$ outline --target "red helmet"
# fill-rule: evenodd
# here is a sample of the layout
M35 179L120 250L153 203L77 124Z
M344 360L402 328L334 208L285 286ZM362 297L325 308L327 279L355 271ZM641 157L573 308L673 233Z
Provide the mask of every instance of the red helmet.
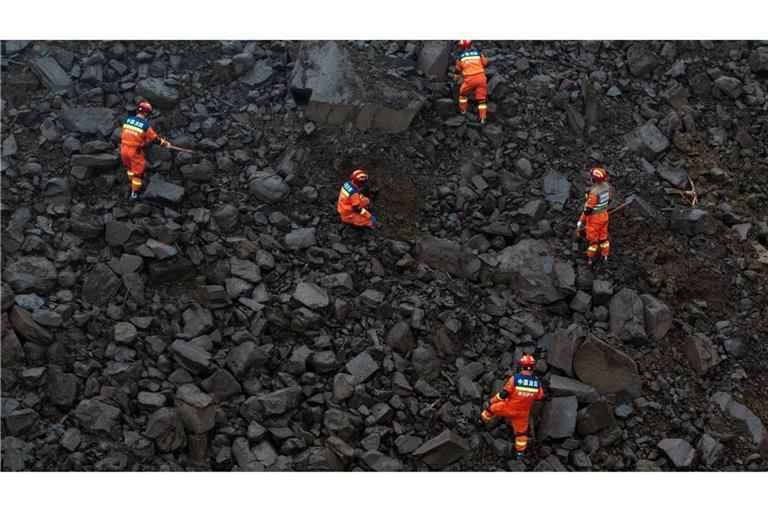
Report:
M465 50L470 48L472 43L472 41L470 40L461 40L458 42L460 49Z
M152 114L153 110L153 109L152 105L148 102L146 101L142 101L144 102L139 103L136 108L137 112L142 112L147 114L148 115Z
M590 177L598 182L604 182L607 178L607 172L603 168L599 167L595 167L590 170Z
M368 178L366 173L363 170L359 169L357 170L356 170L350 175L350 179L353 183L358 184L362 182L366 182Z
M532 368L535 366L536 362L535 358L529 354L525 354L520 358L519 362L520 366L524 368Z

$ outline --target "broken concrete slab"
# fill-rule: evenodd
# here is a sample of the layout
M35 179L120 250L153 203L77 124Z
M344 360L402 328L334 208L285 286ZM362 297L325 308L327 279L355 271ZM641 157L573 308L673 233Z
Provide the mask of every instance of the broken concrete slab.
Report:
M312 121L338 125L352 124L355 128L379 130L389 133L400 133L406 130L425 101L425 97L416 89L411 81L407 81L391 73L381 72L387 67L384 61L375 68L369 65L370 56L335 41L303 41L292 74L290 88L297 102L307 104L306 117Z

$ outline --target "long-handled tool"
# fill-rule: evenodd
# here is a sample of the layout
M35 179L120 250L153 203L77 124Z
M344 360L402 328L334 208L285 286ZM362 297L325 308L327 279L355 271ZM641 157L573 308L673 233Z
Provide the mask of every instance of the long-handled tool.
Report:
M608 211L609 216L630 205L629 201L621 204L613 209ZM579 237L580 232L587 226L584 226L580 228L577 228L574 232L573 238L574 240Z
M171 145L170 148L171 150L186 153L194 153L194 150L189 149Z

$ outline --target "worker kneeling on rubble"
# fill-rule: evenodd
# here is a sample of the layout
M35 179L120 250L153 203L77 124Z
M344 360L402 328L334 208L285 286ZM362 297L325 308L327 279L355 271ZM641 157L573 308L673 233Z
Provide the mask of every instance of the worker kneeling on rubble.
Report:
M535 400L541 400L543 396L543 389L539 380L533 376L533 369L536 362L533 356L526 354L519 360L520 372L513 375L508 381L503 390L493 397L480 415L479 425L487 425L494 416L510 418L515 434L515 446L517 458L523 458L527 446L527 440L528 424L530 408Z
M338 197L337 206L337 211L339 214L342 222L356 226L371 228L377 228L380 224L376 217L367 208L370 204L370 199L364 195L368 182L368 176L363 170L357 169L350 175L350 179L343 184Z

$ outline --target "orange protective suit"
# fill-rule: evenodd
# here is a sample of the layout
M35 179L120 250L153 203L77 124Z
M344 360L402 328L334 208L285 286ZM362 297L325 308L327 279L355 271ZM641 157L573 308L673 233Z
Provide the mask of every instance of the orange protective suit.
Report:
M351 181L347 181L342 186L338 197L337 206L337 212L339 213L341 220L345 223L363 227L373 228L374 224L371 213L366 208L370 203L370 199L364 196L356 186Z
M143 185L142 177L145 169L145 160L143 148L146 144L159 140L162 146L169 146L168 141L159 137L151 126L148 119L140 113L125 120L122 128L121 141L121 157L123 162L127 169L127 174L131 182L131 191L139 191Z
M610 243L608 239L608 226L609 220L608 207L611 197L611 191L609 185L604 182L593 185L587 195L587 202L579 220L585 224L585 235L589 244L586 252L589 259L592 259L596 254L599 246L602 257L608 257L610 250Z
M456 65L457 71L463 75L464 79L459 92L459 106L462 112L466 112L468 108L468 97L470 93L474 91L478 105L479 117L486 120L487 114L487 82L485 72L485 68L487 65L487 59L479 50L472 48L460 53Z
M524 373L513 375L508 381L502 392L492 398L490 407L481 413L482 420L487 423L493 415L510 418L515 434L515 447L517 452L522 453L527 449L527 437L529 413L532 403L543 398L543 389L539 380L535 377Z

